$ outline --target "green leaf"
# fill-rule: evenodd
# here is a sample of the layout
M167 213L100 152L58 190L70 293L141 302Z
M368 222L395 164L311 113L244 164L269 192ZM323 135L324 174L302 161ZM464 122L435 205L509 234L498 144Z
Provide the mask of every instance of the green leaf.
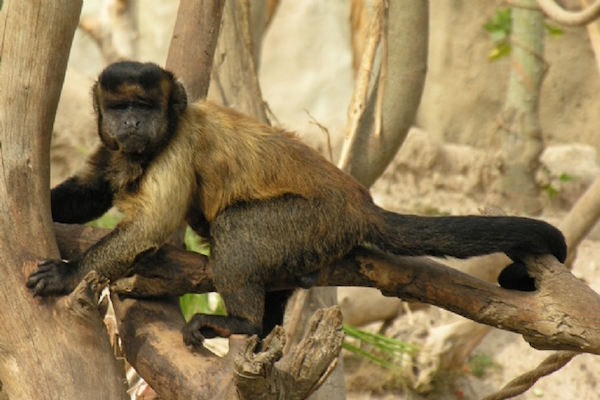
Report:
M198 235L188 226L185 233L184 242L188 250L192 251L208 256L210 255L210 249L209 242L202 238Z
M343 328L347 336L359 340L361 344L371 345L374 351L377 350L383 352L384 357L377 356L371 351L365 350L346 341L344 342L343 347L349 351L366 358L386 368L394 370L397 368L395 360L398 360L399 356L406 354L412 354L418 350L418 346L400 340L394 339L375 333L370 333L344 324Z
M119 223L123 216L121 213L115 212L111 210L106 213L101 217L86 224L87 225L96 228L102 228L111 229L115 227Z
M510 43L506 42L508 43L503 43L498 45L491 50L488 54L488 59L491 61L497 61L497 60L510 55L512 49Z
M548 24L544 24L546 30L551 36L555 38L564 35L564 30L559 27L550 25Z
M507 39L508 34L511 34L504 31L498 30L499 31L494 31L490 32L490 37L493 43L498 43Z
M563 182L573 181L576 179L575 177L570 175L566 173L562 173L559 177L559 180Z
M389 338L383 335L367 332L344 324L343 328L347 335L363 342L374 346L389 353L395 353L393 352L404 353L413 352L417 350L418 346L396 339Z
M500 9L482 26L485 30L491 33L496 31L500 31L505 32L507 36L510 35L512 23L511 16L511 8L506 8L504 9Z
M393 370L398 368L392 363L386 361L368 352L363 350L358 347L346 342L343 343L343 348L356 354L366 358L376 363L385 368Z
M218 294L216 307L211 307L209 299L209 293L204 293L202 294L187 294L180 297L180 306L186 320L187 322L194 314L198 313L218 315L226 315L226 311L222 300Z
M547 185L542 188L546 191L546 192L550 198L554 198L558 193L558 190L551 185Z
M511 50L510 38L512 26L511 13L511 8L504 9L500 9L482 26L490 35L490 39L495 46L488 54L488 58L491 62L507 56L510 54Z

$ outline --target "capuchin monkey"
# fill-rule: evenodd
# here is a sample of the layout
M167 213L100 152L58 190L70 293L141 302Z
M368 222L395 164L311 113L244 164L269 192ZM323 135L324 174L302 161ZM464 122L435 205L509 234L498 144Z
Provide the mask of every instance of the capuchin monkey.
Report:
M265 292L265 282L292 277L303 288L315 283L319 270L342 258L358 246L368 244L397 255L465 258L503 251L513 262L500 279L501 287L535 291L534 281L528 276L523 260L526 255L552 254L563 263L567 251L562 232L544 222L527 218L474 216L452 217L426 217L393 213L376 206L367 190L289 132L266 125L238 112L207 101L187 104L185 88L169 72L152 63L120 62L108 66L100 75L93 88L93 102L101 144L89 157L84 168L51 191L52 218L56 222L77 224L96 219L114 205L124 213L124 218L113 231L77 258L69 261L45 259L28 279L27 285L36 296L68 294L91 269L112 281L125 276L136 259L161 247L185 220L200 236L209 237L211 252L209 260L214 276L214 284L227 309L228 316L196 314L183 329L185 344L200 347L204 338L242 334L266 336L275 325L282 323L284 307L292 291Z

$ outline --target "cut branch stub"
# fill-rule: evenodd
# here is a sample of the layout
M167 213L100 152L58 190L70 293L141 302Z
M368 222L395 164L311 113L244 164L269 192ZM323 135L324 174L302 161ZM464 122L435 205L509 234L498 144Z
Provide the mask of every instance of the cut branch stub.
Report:
M335 370L344 339L344 333L342 329L342 318L339 306L333 306L328 308L319 310L310 318L309 327L303 339L283 357L283 350L285 343L285 331L280 327L276 327L261 344L255 336L246 341L246 347L235 359L234 374L234 383L242 400L274 400L282 398L283 393L286 400L299 400L306 399L323 384L329 375Z
M236 355L234 361L234 371L233 382L240 394L240 398L249 400L276 399L277 388L275 382L274 365L276 361L280 360L283 355L283 349L285 342L285 333L282 327L277 326L265 339L261 344L257 336L253 336L246 341L245 349Z
M282 373L280 377L286 388L296 388L296 394L304 393L305 397L296 397L300 399L307 398L320 387L337 366L339 353L342 347L345 334L342 327L342 314L338 305L318 310L309 321L309 327L303 339L276 365Z
M87 325L96 324L98 329L95 330L96 333L101 331L100 327L103 327L102 320L97 318L94 314L100 312L99 305L99 301L103 288L107 286L108 280L99 276L96 271L90 271L73 291L68 296L62 297L58 300L60 306L57 310L61 311L68 310L67 315L74 317L82 323ZM102 319L104 316L104 310L101 315Z

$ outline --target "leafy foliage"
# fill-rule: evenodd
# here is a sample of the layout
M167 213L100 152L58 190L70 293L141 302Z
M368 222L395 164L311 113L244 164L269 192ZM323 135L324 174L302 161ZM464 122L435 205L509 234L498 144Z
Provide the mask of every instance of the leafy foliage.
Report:
M504 9L500 9L482 26L490 35L494 47L488 54L488 59L491 61L495 61L510 54L511 50L510 36L512 27L511 12L511 8Z
M542 184L542 189L545 190L549 198L553 198L555 197L559 194L560 190L558 189L550 183L549 184L543 185ZM576 180L576 177L570 175L566 173L562 173L558 178L559 183L560 182L568 182Z
M512 8L506 8L500 9L482 26L490 35L490 38L495 47L488 53L488 58L490 61L494 61L510 55L512 47L511 42L512 20ZM560 28L546 23L544 24L546 31L552 37L561 37L565 32Z
M342 326L348 338L349 337L358 340L359 345L355 345L346 340L344 342L343 347L347 350L353 353L366 358L385 368L393 370L397 369L397 363L402 361L402 356L415 353L419 348L415 345L404 342L400 340L389 338L379 334L371 333L346 325ZM364 345L371 346L373 351L363 349ZM377 352L384 354L380 357Z
M107 212L101 217L97 219L86 224L91 227L98 228L113 229L118 223L122 219L123 215L114 209L112 209Z
M189 320L195 313L226 315L226 310L219 295L215 293L205 293L203 294L187 294L180 297L180 306L186 320ZM207 256L210 254L210 250L209 243L205 240L197 235L191 228L187 227L184 241L187 249Z

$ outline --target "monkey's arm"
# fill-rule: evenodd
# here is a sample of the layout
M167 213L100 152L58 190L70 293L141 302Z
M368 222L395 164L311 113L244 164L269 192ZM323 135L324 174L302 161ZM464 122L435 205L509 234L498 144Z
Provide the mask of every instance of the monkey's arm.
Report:
M105 170L110 154L104 146L100 146L88 159L84 168L75 175L66 180L51 191L51 201L52 217L55 222L68 223L85 223L102 216L113 204L114 193L107 179Z
M112 232L85 252L81 257L68 261L49 259L41 260L38 264L38 269L28 277L27 287L33 290L35 296L57 295L70 293L89 271L95 270L101 275L109 279L113 280L125 275L129 266L140 256L158 248L159 245L145 239L143 230L139 223L121 223Z
M38 296L65 294L73 290L88 272L94 270L111 281L124 276L134 261L147 253L157 249L174 233L185 216L189 199L189 186L185 184L185 179L154 175L146 177L138 192L129 196L120 205L126 216L112 232L76 259L68 262L49 259L40 261L38 269L28 277L27 286Z

